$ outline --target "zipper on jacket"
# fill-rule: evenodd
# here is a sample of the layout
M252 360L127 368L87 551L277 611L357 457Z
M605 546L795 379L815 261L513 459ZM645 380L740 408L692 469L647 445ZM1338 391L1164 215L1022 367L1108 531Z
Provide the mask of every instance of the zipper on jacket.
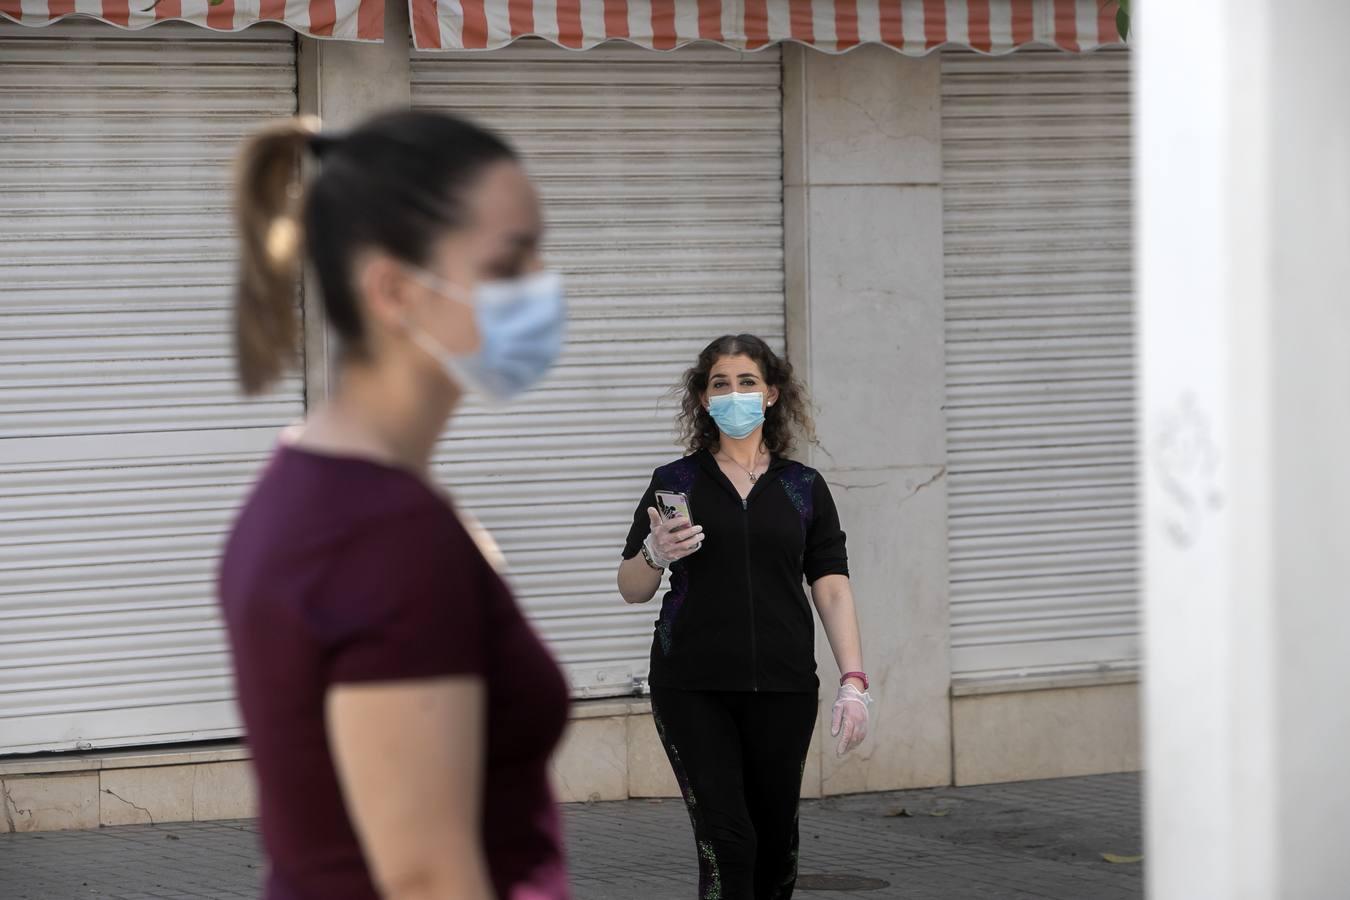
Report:
M758 692L757 629L757 624L750 550L750 525L748 511L748 498L741 498L743 513L744 555L751 621L750 637L751 649L752 679L752 692Z

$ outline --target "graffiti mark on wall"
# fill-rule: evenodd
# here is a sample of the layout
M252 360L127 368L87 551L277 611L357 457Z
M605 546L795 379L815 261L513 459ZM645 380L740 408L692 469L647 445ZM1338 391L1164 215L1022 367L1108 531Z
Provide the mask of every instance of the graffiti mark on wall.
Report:
M1206 520L1222 509L1224 502L1219 480L1220 452L1211 424L1192 394L1186 392L1174 409L1163 416L1155 443L1152 461L1164 499L1162 510L1167 536L1178 548L1187 549L1194 545L1203 531Z

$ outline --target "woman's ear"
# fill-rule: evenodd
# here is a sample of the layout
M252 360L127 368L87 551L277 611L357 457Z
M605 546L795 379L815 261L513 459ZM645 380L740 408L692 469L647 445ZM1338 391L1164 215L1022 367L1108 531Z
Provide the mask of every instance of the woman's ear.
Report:
M355 279L366 307L365 312L369 319L390 330L398 330L407 319L410 300L408 288L410 280L399 264L383 253L370 255L359 262Z
M770 388L766 396L766 402L768 407L772 407L778 400L780 395L778 388L774 387Z

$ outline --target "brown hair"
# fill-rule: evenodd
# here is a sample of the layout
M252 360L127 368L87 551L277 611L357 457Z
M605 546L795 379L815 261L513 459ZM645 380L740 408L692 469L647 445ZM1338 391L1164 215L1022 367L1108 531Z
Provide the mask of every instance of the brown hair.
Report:
M375 248L414 266L426 265L436 239L467 222L462 195L488 165L516 157L504 140L474 125L446 115L424 112L396 112L377 117L344 135L320 134L313 119L297 118L265 129L244 144L237 162L235 215L241 241L234 318L238 378L246 394L265 390L296 362L301 328L296 313L296 287L302 259L312 266L321 291L326 318L340 337L345 356L362 354L365 330L350 265L363 249ZM321 162L319 172L303 186L299 167L307 154Z
M686 371L681 384L681 411L676 419L682 441L690 453L706 449L716 451L720 444L720 430L703 404L703 397L707 390L712 367L724 357L746 355L757 364L768 386L779 390L778 400L766 410L763 438L766 448L774 455L781 456L793 451L798 437L814 443L815 431L806 391L794 376L792 365L776 354L764 340L752 334L723 335L712 342L700 353L696 365Z

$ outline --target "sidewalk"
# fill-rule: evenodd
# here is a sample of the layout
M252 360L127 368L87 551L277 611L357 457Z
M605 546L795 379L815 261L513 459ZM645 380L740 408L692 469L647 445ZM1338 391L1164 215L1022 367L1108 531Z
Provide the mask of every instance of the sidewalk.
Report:
M1138 775L1118 775L966 788L949 788L830 799L803 804L800 898L875 900L959 900L966 898L1052 898L1056 900L1128 900L1144 896L1140 864L1108 864L1100 854L1134 855L1142 852ZM88 832L0 835L0 895L7 900L238 900L254 897L261 866L253 821L111 828ZM575 900L694 900L697 880L688 818L677 801L632 801L566 807Z

